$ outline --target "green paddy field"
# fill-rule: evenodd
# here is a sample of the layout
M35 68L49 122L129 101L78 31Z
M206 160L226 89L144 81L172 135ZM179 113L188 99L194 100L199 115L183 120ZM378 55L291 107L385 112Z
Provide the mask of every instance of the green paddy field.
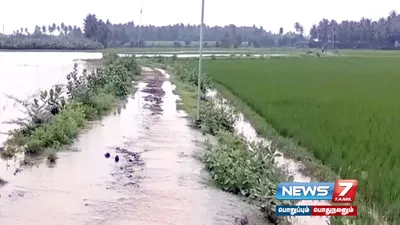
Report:
M281 135L292 140L301 146L341 177L351 179L359 179L359 193L367 204L376 207L386 215L389 221L396 221L400 216L400 181L398 177L400 171L400 52L383 52L354 51L346 53L347 57L304 58L250 59L236 60L232 59L204 60L204 70L215 82L231 92L248 105ZM192 61L194 67L198 62Z

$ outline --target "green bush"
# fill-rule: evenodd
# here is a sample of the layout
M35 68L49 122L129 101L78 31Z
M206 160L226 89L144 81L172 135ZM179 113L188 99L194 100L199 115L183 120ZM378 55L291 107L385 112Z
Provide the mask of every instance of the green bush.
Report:
M108 66L109 65L113 63L119 58L117 53L113 52L104 52L103 54L103 58L102 58L104 62L104 64Z
M260 144L248 143L241 136L225 131L219 131L216 136L218 141L216 147L206 152L204 159L207 167L210 171L213 178L216 182L218 186L227 191L245 196L257 200L267 200L263 198L272 198L277 185L283 174L280 170L276 169L274 159L277 155L275 147L267 147ZM248 146L252 146L251 150Z
M77 135L80 129L84 127L86 119L85 111L82 105L77 104L69 106L65 109L59 114L52 118L50 122L42 125L37 129L31 133L27 141L26 153L38 153L42 151L47 148L55 148L65 144L69 144Z
M113 95L109 93L103 92L101 92L96 95L93 96L88 104L89 107L95 110L96 116L100 116L108 112L115 107L116 103L116 96ZM95 118L97 117L92 117L87 113L88 118Z
M197 86L198 82L198 70L185 61L178 60L175 62L171 63L171 72L176 76L182 81L194 86ZM204 94L208 89L212 88L212 84L210 79L209 78L206 74L203 74L201 78L201 90Z
M139 75L140 73L140 67L135 58L135 56L131 56L133 57L121 57L117 59L117 63L122 66L126 68L129 73L129 75L133 77L135 75Z
M254 165L253 158L250 151L249 152L245 142L238 136L228 132L218 132L218 143L215 150L209 151L205 154L205 162L213 178L220 187L225 190L237 194L241 194L248 197L252 190L258 182L262 172Z
M203 101L200 108L200 113L201 127L204 132L209 133L213 135L216 135L218 131L227 131L233 133L234 131L234 125L237 119L237 116L233 110L233 109L222 107L218 107L218 105L212 102Z

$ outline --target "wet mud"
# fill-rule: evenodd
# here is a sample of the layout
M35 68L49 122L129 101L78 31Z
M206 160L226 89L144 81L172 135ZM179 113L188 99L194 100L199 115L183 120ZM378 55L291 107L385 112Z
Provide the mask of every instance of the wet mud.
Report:
M161 104L163 103L162 98L165 94L165 92L162 88L162 86L165 80L165 76L160 72L155 70L146 70L148 71L144 71L144 82L146 82L147 83L145 88L141 91L150 95L145 96L144 99L146 103L143 108L149 109L152 113L152 115L160 115L163 111L162 107L161 109Z
M165 74L159 71L143 68L143 81L138 83L136 92L116 114L105 117L100 121L95 122L68 148L76 151L66 151L58 153L57 163L53 165L42 163L37 166L20 166L18 162L13 160L7 162L8 166L0 163L0 176L9 183L0 187L0 224L15 225L25 224L34 225L52 224L67 225L75 224L80 225L165 225L169 224L180 225L225 225L242 224L259 225L266 224L258 209L246 203L237 197L210 186L210 178L202 163L194 157L205 149L201 144L205 137L197 131L190 128L189 122L185 119L186 114L176 109L177 96L173 94L174 87L166 78ZM22 168L15 176L16 168Z

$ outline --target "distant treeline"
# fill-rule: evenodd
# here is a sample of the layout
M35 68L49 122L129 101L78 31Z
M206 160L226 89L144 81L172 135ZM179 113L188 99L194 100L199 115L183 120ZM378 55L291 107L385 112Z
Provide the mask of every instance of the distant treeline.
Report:
M298 22L294 24L294 31L284 32L282 27L276 33L267 31L262 27L253 26L249 27L244 26L238 27L232 24L227 26L206 26L204 32L205 47L235 48L240 47L292 47L359 48L382 49L394 49L399 46L400 38L400 17L396 11L391 11L387 17L374 21L363 17L360 21L340 21L323 19L311 28L308 35L304 31L303 26ZM121 24L114 24L107 20L98 19L95 14L88 14L84 20L83 32L80 27L63 24L59 25L54 24L47 26L36 26L31 34L27 28L22 28L11 35L0 36L0 48L5 49L92 49L106 47L190 47L199 45L199 25L191 25L177 24L166 26L139 26L133 22Z

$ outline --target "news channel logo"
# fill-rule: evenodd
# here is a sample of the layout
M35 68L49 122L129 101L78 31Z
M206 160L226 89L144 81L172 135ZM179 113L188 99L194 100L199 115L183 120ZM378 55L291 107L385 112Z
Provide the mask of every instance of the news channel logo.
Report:
M353 203L357 192L358 182L357 180L338 180L334 182L285 182L278 184L276 195L277 200L329 200L333 203Z

